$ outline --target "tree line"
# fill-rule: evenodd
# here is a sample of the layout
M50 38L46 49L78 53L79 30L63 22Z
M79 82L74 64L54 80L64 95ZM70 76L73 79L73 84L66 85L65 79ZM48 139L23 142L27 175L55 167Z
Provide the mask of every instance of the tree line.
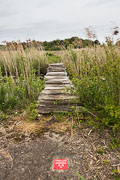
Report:
M77 49L84 48L88 46L100 45L100 42L97 40L93 40L95 41L88 39L82 39L78 37L71 37L73 38L68 38L63 40L59 40L59 39L48 42L49 41L40 42L42 41L30 40L30 39L25 42L19 42L21 41L15 42L16 41L9 42L5 42L5 45L0 45L0 49L3 50L7 49L6 48L14 50L17 50L18 48L22 48L26 49L32 47L39 49L41 46L47 51L56 51L63 50L63 48L67 48L71 46L72 48Z

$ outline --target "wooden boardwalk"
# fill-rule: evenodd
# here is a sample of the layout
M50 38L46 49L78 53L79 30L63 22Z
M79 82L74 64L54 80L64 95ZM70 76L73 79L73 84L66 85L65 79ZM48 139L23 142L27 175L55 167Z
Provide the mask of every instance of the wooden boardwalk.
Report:
M73 86L67 75L66 70L63 65L63 63L57 63L53 64L50 64L47 70L47 73L45 77L45 87L44 89L39 96L38 101L39 105L37 111L38 109L38 113L43 114L45 114L55 112L63 112L70 111L70 110L79 106L79 99L76 95L71 93L71 88L73 88Z

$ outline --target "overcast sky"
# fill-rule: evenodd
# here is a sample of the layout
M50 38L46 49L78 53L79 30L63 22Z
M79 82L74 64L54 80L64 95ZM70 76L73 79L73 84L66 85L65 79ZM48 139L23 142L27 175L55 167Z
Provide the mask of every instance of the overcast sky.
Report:
M73 36L77 36L81 38L87 38L85 28L91 26L96 33L99 40L103 41L105 36L112 34L112 29L116 26L120 27L120 0L0 0L0 42L7 40L7 41L18 40L24 41L29 38L42 41L46 40L48 41L56 39L61 39L68 38Z

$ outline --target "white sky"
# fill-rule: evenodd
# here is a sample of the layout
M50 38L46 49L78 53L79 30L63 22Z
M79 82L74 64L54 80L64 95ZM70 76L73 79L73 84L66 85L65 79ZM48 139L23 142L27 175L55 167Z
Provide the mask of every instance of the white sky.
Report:
M112 34L112 29L116 26L120 27L120 0L0 0L0 42L7 40L7 41L18 40L24 41L28 39L28 38L37 40L42 41L46 40L48 41L58 39L71 38L69 37L77 36L81 38L87 38L85 28L91 26L96 33L99 40L103 41L105 36L108 36Z

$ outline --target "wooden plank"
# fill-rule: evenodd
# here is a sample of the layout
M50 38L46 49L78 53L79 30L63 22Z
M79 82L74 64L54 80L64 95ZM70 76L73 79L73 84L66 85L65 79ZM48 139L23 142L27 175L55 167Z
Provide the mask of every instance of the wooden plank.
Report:
M58 107L54 108L50 107L52 108L40 107L37 109L38 113L44 114L48 114L54 112L54 113L59 112L69 112L74 108L70 107L65 107L67 106L63 107L59 107L57 108ZM74 107L76 108L78 112L81 112L79 105L78 107Z
M63 63L51 63L53 64L49 64L49 66L56 66L59 65L57 66L62 65L63 67Z
M38 113L41 114L47 114L52 113L52 111L45 108L42 108L38 107L37 110Z
M44 90L54 90L52 89L57 90L64 90L65 88L65 86L60 86L62 87L58 86L45 86Z
M49 67L56 67L54 68L58 67L63 68L63 63L57 63L53 64L50 64Z
M69 99L65 100L66 99L63 100L59 99L55 100L51 99L46 100L48 99L39 99L38 103L41 104L47 104L45 105L49 104L47 105L51 104L50 105L54 104L65 105L71 104L76 105L74 104L81 105L80 101L79 100L79 99L74 101L73 99Z
M58 87L69 88L74 86L71 84L46 84L45 87L46 88L52 87L50 88L54 87L52 88Z
M46 82L46 84L59 84L57 85L62 84L70 84L70 80L58 79L52 79L54 80L50 79L49 81L49 78Z
M46 76L67 76L67 73L65 72L47 72Z
M54 100L52 101L57 100L67 100L69 99L72 100L70 99L75 100L80 99L76 96L72 95L64 95L60 94L62 95L40 95L38 99L38 100L42 99L47 100Z
M60 79L69 80L68 76L46 76L48 75L44 76L44 79Z
M56 107L61 106L74 107L79 106L82 104L80 103L73 103L75 102L71 103L68 102L64 103L60 102L62 103L58 102L44 101L45 102L41 101L39 106L42 107L40 106L49 107Z
M42 96L43 94L47 94L50 95L48 94L52 95L56 95L59 94L57 95L64 94L68 94L67 90L63 89L59 90L61 89L55 89L57 90L53 89L49 90L44 89L42 92ZM69 94L70 94L70 93L69 92Z
M39 109L46 109L47 111L52 112L56 110L63 111L67 111L71 109L71 111L74 107L75 109L75 107L70 106L72 107L63 106L49 107L47 107L47 108L43 106L39 106L38 110Z
M67 70L64 68L52 68L51 67L47 68L47 71L50 72L65 72Z

